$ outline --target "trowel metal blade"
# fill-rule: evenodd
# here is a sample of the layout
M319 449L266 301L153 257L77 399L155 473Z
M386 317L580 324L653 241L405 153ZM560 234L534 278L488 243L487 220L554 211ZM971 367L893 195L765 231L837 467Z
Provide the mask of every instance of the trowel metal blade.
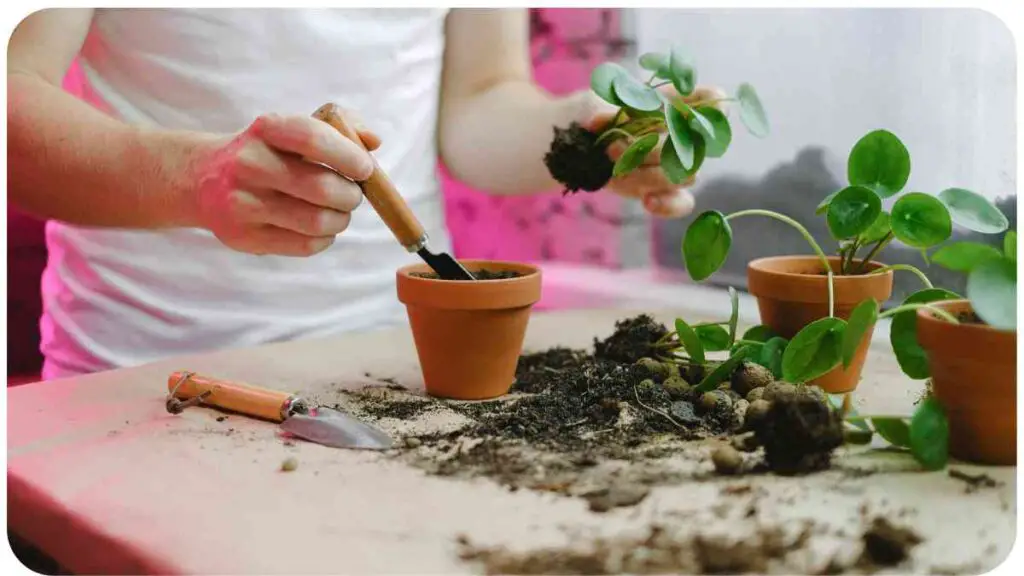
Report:
M348 414L327 408L320 407L310 410L308 414L294 414L281 423L282 430L306 440L328 446L339 448L377 450L385 450L392 447L393 441L386 433Z

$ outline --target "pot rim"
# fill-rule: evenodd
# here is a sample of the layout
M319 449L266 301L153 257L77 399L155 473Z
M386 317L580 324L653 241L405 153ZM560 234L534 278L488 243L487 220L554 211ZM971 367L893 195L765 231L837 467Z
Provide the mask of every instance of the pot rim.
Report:
M1016 331L1003 330L982 324L955 324L933 315L926 307L916 310L918 339L921 346L927 350L934 350L960 357L972 357L992 359L1009 355L1016 359ZM957 299L929 303L933 306L951 313L974 311L968 299Z
M793 272L777 269L769 264L789 263L820 266L820 258L815 255L784 255L759 258L749 262L747 266L748 290L754 297L790 302L800 302L810 304L820 304L828 301L827 275ZM869 297L881 302L888 300L892 293L894 275L891 269L874 275L833 276L834 294L836 304L857 304ZM833 271L839 266L840 260L839 256L829 256L828 260L832 266ZM868 265L869 270L876 270L884 266L882 262L870 261Z
M397 274L412 282L451 285L464 285L485 283L489 284L530 282L533 276L541 274L541 270L538 266L523 262L483 259L456 259L468 269L477 268L483 268L489 265L496 265L505 269L514 269L523 275L513 278L478 280L445 280L438 278L427 278L411 275L418 272L432 272L433 270L430 266L422 262L414 263L403 266L397 270Z
M762 273L795 278L820 277L820 275L788 272L771 269L763 265L770 262L787 261L793 262L806 261L820 262L820 258L815 255L783 255L758 258L750 261L747 269L752 269ZM834 275L834 280L852 281L868 279L866 274L858 275ZM884 263L873 260L867 263L871 271L884 267ZM828 261L832 264L839 263L840 257L836 256L828 256ZM881 277L892 276L894 271L890 270L876 276Z
M520 262L479 259L462 259L458 261L471 270L483 268L517 271L524 275L518 277L489 280L446 280L413 276L413 273L432 271L426 263L416 263L400 267L396 273L396 284L398 299L407 306L453 310L504 310L531 306L540 300L541 292L542 272L539 266Z

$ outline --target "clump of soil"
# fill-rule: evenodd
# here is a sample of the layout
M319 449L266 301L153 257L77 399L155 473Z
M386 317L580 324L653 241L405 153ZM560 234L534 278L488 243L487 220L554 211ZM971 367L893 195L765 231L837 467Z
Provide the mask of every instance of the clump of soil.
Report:
M554 136L549 151L543 158L550 174L559 182L564 185L566 194L580 191L595 192L603 188L612 178L614 165L607 153L607 147L597 142L598 135L583 128L579 123L574 122L566 129L555 127Z
M956 317L959 322L963 324L985 324L985 322L978 317L973 311L963 311L956 314Z
M648 315L641 315L636 317L616 322L615 331L610 337L602 341L595 339L594 345L596 358L617 362L633 364L643 358L656 355L657 351L655 345L668 334L668 329Z
M471 272L477 281L495 280L517 278L523 276L520 272L512 270L505 270L495 271L483 269ZM427 279L441 279L439 275L435 272L414 272L409 275Z
M830 467L831 453L843 443L843 432L841 415L817 392L809 387L793 387L792 392L775 395L766 413L756 424L756 438L765 449L765 462L775 473L787 475L803 474Z
M911 529L894 525L887 518L879 517L874 519L871 525L864 533L862 538L864 547L859 564L863 567L873 566L886 567L897 566L909 557L911 549L923 541L921 537Z
M993 488L1001 486L1002 483L983 473L978 475L974 475L955 469L949 469L948 474L950 478L961 480L966 483L965 493L973 493L982 488Z

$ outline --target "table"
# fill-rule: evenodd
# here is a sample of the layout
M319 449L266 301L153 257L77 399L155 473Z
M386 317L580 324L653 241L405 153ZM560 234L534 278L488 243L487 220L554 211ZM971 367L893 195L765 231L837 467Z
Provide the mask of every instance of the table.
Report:
M727 528L739 520L715 516L727 479L659 487L636 508L595 515L580 500L527 491L510 492L487 480L465 481L435 477L372 453L341 451L305 443L287 446L278 438L274 425L235 417L218 424L215 412L200 407L172 417L163 408L166 378L172 370L186 369L289 391L318 392L337 384L354 389L372 381L365 374L394 377L407 386L421 386L410 333L404 328L354 336L233 350L83 377L17 387L8 392L8 484L9 527L74 572L273 574L473 573L479 569L457 558L455 536L466 532L479 542L527 548L566 542L566 528L603 533L632 530L685 509L695 526ZM914 552L915 570L987 570L999 564L1013 546L1015 522L1015 468L991 469L957 465L958 470L986 473L1001 485L965 495L965 484L943 472L921 473L912 470L845 479L828 472L799 480L762 476L749 481L778 502L799 494L791 504L764 502L762 512L777 519L817 518L842 526L853 522L862 506L877 510L910 510L905 520L926 539ZM553 345L588 346L594 336L610 333L613 322L631 312L612 309L537 313L531 321L526 347L536 349ZM868 410L908 412L920 385L904 379L883 345L873 347L860 395ZM669 321L678 313L699 321L719 315L683 306L656 315ZM832 537L808 557L810 562L850 543ZM290 455L302 463L296 472L280 474L278 465ZM906 467L907 459L890 457L872 465ZM681 305L687 303L685 287L677 287Z

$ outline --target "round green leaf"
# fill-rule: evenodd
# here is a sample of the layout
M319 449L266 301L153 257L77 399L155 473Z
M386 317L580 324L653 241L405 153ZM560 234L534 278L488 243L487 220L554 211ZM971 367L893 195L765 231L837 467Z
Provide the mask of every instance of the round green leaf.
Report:
M952 232L952 223L949 212L941 201L930 195L918 192L914 192L902 196L892 207L890 224L895 237L909 246L917 248L928 248L938 244L949 238Z
M934 397L928 396L917 407L911 421L909 433L909 444L914 457L926 470L938 470L944 468L948 460L949 427L947 417L942 407Z
M675 321L676 332L687 353L691 359L698 363L703 364L705 361L705 355L703 346L699 337L692 327L683 320L677 318Z
M762 104L753 86L747 83L742 83L737 90L736 97L740 106L740 118L750 133L757 137L766 137L770 131L770 126Z
M883 239L891 230L891 221L889 213L885 211L881 211L875 220L867 230L860 234L859 238L859 242L863 245L877 242Z
M1016 262L1016 254L1017 236L1016 232L1011 230L1004 237L1003 248L1005 256L1012 261Z
M815 210L815 215L821 215L826 213L830 202L843 190L839 190L830 194L823 199L818 205Z
M693 91L696 85L696 72L693 65L692 59L679 47L672 47L669 58L669 71L672 83L680 94L684 96L690 95Z
M848 159L848 179L850 184L868 187L884 198L892 196L901 191L908 181L911 169L910 154L902 142L891 132L884 130L877 130L869 133L860 139L853 148Z
M731 142L732 135L731 126L726 115L720 110L711 106L700 106L695 110L712 125L714 133L714 140L706 139L706 156L716 158L722 157L726 152Z
M797 383L805 383L821 376L835 368L841 361L841 349L842 335L847 323L840 318L828 317L814 321L803 328L788 344L782 358L783 379L788 382Z
M987 198L969 190L958 188L950 188L939 193L938 197L947 207L954 223L973 231L989 234L995 234L1005 231L1010 226L1007 217L991 202Z
M745 331L740 340L766 342L770 339L778 336L771 328L765 325L756 325Z
M730 347L735 340L737 331L739 312L739 296L737 291L732 286L728 286L728 291L730 298L731 311L728 325L729 343Z
M932 262L950 270L967 273L971 271L975 266L989 259L994 258L998 259L1003 258L1003 254L997 249L989 245L973 242L956 242L945 245L936 251L931 257Z
M688 123L691 129L701 135L705 141L713 141L716 139L715 128L711 121L700 112L685 104L679 104L683 112L689 118Z
M840 239L852 238L869 229L881 213L881 199L870 189L860 186L850 186L840 191L830 202L827 209L827 221L830 231L835 238Z
M842 336L842 360L844 368L848 368L853 359L857 349L867 333L871 330L877 320L879 309L879 305L872 297L860 303L852 312Z
M903 372L912 379L924 379L929 377L930 373L927 357L922 347L918 344L916 336L917 314L915 310L906 310L893 315L890 330L890 342L898 362ZM911 295L902 304L921 304L962 298L958 294L939 288L923 289Z
M656 77L667 80L671 80L671 75L669 67L669 56L662 54L653 52L649 52L642 55L639 60L641 68L655 73Z
M689 178L690 173L682 164L672 142L671 137L663 143L660 158L660 165L665 176L674 184L682 184Z
M731 344L728 331L720 325L702 325L694 329L702 343L704 350L708 352L727 350L730 348Z
M890 417L877 417L871 419L871 423L877 433L894 446L906 448L910 447L910 428L906 420L902 418Z
M725 261L731 248L732 234L731 228L723 214L717 211L707 211L698 216L688 228L685 235L682 248L685 264L691 278L697 281L701 281L709 277L721 267Z
M688 170L691 170L695 163L695 144L687 122L681 113L675 106L667 105L665 108L665 115L669 136L682 166Z
M663 103L656 90L640 82L628 74L616 76L613 80L613 90L617 98L627 106L640 111L659 111Z
M1005 257L985 261L973 268L968 277L966 293L976 314L987 324L997 329L1016 330L1016 264Z
M655 132L644 136L638 139L632 143L614 164L613 173L614 176L621 176L630 172L639 167L658 144L659 137Z
M761 348L756 362L771 371L775 379L783 379L783 373L782 364L784 353L788 345L789 341L784 338L775 336L767 340Z
M629 76L628 71L623 67L617 64L610 62L606 62L595 67L591 74L591 89L600 97L605 101L616 106L622 106L623 104L617 97L613 88L614 79L620 76Z

